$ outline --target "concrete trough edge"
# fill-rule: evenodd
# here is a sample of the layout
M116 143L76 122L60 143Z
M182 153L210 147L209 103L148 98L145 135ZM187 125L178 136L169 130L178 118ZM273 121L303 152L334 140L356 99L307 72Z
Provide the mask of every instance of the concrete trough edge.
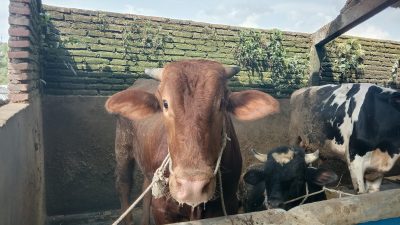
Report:
M355 224L363 222L372 221L390 218L400 217L400 188L374 193L329 200L302 205L294 208L288 211L277 209L222 217L187 222L175 223L177 225L235 225L270 224L310 224L317 225L324 224L328 225L332 224Z

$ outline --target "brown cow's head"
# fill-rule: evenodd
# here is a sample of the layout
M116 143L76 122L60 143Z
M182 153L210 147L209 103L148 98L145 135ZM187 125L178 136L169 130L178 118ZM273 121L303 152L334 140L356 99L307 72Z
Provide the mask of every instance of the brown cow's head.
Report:
M279 111L279 103L270 95L257 91L252 90L230 93L227 87L228 78L239 72L238 67L225 67L216 62L204 60L189 60L169 63L162 69L154 69L146 70L152 77L161 81L156 95L138 90L130 89L114 94L106 103L106 107L109 112L119 114L130 119L135 120L144 118L155 113L162 113L167 133L171 161L169 185L171 196L180 203L184 203L194 206L207 201L214 195L216 180L213 173L223 140L222 133L224 122L229 112L240 120L254 120Z

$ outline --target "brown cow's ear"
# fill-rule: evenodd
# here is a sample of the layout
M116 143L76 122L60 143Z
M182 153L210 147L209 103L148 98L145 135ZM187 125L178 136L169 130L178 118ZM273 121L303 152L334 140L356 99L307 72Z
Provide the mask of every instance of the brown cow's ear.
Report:
M280 111L279 103L276 99L269 95L265 93L259 91L253 90L247 90L249 91L234 92L230 94L229 100L228 111L230 111L234 116L240 120L255 120Z
M149 93L141 90L128 89L117 93L113 95L106 101L105 106L106 110L110 113L114 114L118 114L132 120L136 120L145 118L159 111L160 111L159 103L155 95Z

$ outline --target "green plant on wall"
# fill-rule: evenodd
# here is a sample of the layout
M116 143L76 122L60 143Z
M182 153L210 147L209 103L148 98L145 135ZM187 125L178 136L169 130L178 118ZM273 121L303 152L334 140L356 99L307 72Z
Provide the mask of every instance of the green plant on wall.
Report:
M146 21L143 27L136 23L130 25L126 25L122 33L122 39L124 50L124 58L128 60L137 60L137 54L144 55L148 57L154 56L153 60L156 60L161 68L164 64L164 60L160 57L163 55L166 43L172 42L172 38L170 35L163 33L163 30L161 26L153 27L149 21ZM136 44L139 43L139 46Z
M334 66L335 70L339 72L339 77L335 77L341 83L351 82L354 81L354 78L361 78L363 75L364 63L364 58L365 54L363 49L361 45L357 39L350 39L345 42L334 45L334 53L336 58L334 61Z
M253 31L239 31L239 42L237 47L234 53L234 56L240 66L244 67L249 73L248 74L249 76L253 76L256 74L261 78L263 77L262 72L266 70L267 66L267 62L266 57L267 57L266 48L265 44L261 40L261 34Z
M7 68L8 62L7 55L8 47L7 43L0 43L0 84L7 84L8 82L7 74L8 72Z
M299 88L300 87L305 86L306 82L305 77L309 63L296 56L289 56L286 51L282 43L283 39L281 30L273 30L269 37L269 43L264 43L259 33L253 31L247 32L241 32L239 35L240 38L238 46L235 52L235 57L239 64L250 72L249 75L253 76L257 73L263 81L263 72L267 72L270 76L270 82L275 88L278 95L280 95L283 90Z
M308 63L296 56L289 56L286 51L282 43L283 39L281 31L277 30L273 30L271 34L270 33L269 43L267 46L267 55L268 67L271 72L271 79L272 83L277 90L277 93L280 95L282 90L289 89L296 89L305 86L306 82L305 77L308 67Z
M400 56L394 63L391 70L391 82L397 83L396 82L398 81L400 70L399 72L400 64Z
M102 13L99 13L97 17L97 23L96 25L98 30L103 31L101 32L105 32L109 27L109 22L108 22L106 14Z

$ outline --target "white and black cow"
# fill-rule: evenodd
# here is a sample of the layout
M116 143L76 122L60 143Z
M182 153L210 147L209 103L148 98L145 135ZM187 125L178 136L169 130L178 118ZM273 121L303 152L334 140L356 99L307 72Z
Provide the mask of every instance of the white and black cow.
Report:
M289 132L291 144L296 144L309 150L322 149L320 156L328 158L338 158L348 163L354 189L361 193L379 191L384 172L389 171L399 157L400 141L400 92L370 84L343 84L341 85L328 85L305 88L295 91L291 97L291 119Z
M282 146L273 149L267 154L261 154L254 151L255 157L264 163L263 167L258 166L249 168L246 172L243 177L244 182L251 185L250 190L246 192L243 203L245 212L258 211L267 208L282 208L287 210L298 205L305 199L304 203L308 203L327 199L325 194L321 193L311 196L306 199L302 198L296 201L284 204L288 201L305 195L307 188L309 193L320 191L323 186L337 181L337 175L332 171L324 169L317 169L306 165L318 159L318 152L305 154L304 149L297 147L292 147Z

